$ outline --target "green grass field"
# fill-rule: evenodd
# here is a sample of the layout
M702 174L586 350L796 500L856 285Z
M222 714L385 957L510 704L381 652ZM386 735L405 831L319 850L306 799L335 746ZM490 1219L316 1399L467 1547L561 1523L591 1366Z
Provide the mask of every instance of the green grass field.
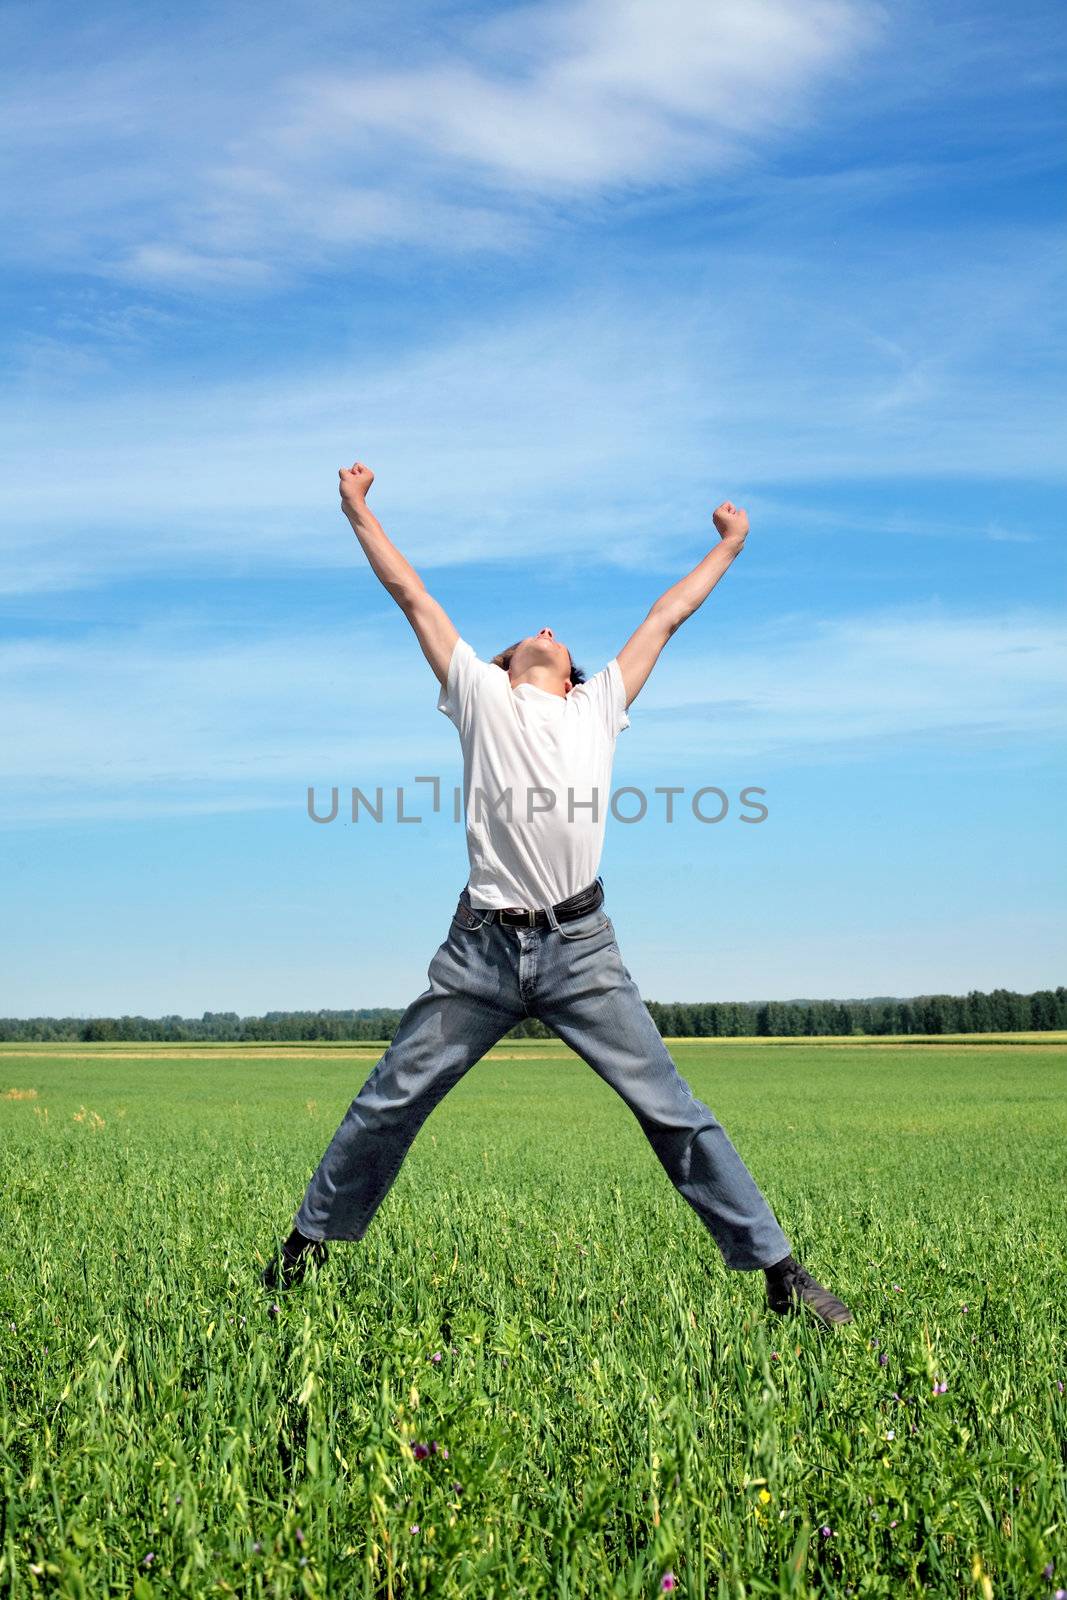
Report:
M269 1315L256 1260L288 1227L311 1171L382 1047L2 1046L0 1097L5 1206L0 1258L3 1510L0 1595L461 1597L657 1596L670 1572L680 1595L1046 1596L1067 1585L1067 1249L1065 1245L1065 1042L1044 1037L1014 1042L672 1042L679 1069L724 1124L773 1204L798 1255L853 1306L856 1324L835 1330L765 1312L761 1274L728 1273L700 1221L674 1191L625 1105L561 1044L503 1044L448 1096L426 1124L364 1241L334 1244L327 1268Z

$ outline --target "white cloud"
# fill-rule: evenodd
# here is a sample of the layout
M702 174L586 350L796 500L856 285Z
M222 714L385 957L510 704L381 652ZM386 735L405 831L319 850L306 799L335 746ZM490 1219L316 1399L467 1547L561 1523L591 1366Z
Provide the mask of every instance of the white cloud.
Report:
M243 10L226 6L181 30L180 71L165 36L106 15L80 27L66 15L51 18L58 48L46 49L47 17L16 23L1 134L14 154L5 199L11 246L17 255L183 289L249 287L336 262L369 244L417 242L438 251L514 250L566 200L683 181L750 163L753 152L813 117L819 91L845 90L854 61L886 31L888 14L873 0L668 0L559 0L488 18L425 9L408 19L384 7L363 8L357 29L320 11L309 28L279 18L248 31Z
M511 566L539 557L665 567L707 527L707 509L725 495L768 507L765 527L790 526L792 514L774 485L890 478L1057 478L1064 460L1056 353L1058 240L1014 228L1007 239L985 230L980 259L962 238L945 259L932 252L917 266L908 243L837 273L820 260L722 247L711 293L699 258L643 269L624 284L597 281L517 315L482 308L423 341L397 350L368 330L340 341L330 364L191 385L159 377L138 385L129 366L81 375L45 348L35 352L33 386L1 407L0 592L86 582L159 569L278 570L348 565L352 546L335 504L336 467L358 453L379 471L375 507L407 555L424 568L488 560ZM881 530L923 523L913 492L887 504Z
M157 281L190 286L229 285L247 288L265 283L270 275L265 263L247 257L210 255L187 248L164 245L140 245L132 252L125 262L125 270L130 276L146 283Z
M203 624L173 619L165 626L101 630L79 641L15 642L0 648L0 699L5 707L0 734L8 821L244 809L287 804L302 810L305 787L412 785L416 774L458 772L458 741L436 706L437 684L402 619L390 612L344 630L258 630L228 641ZM924 605L834 621L798 616L772 618L756 631L707 645L693 632L667 651L633 707L624 756L628 782L644 773L675 770L696 752L771 760L785 755L809 761L884 755L886 741L936 737L945 749L1025 738L1030 748L1064 727L1067 678L1067 629L1061 619L1035 610L962 614Z
M986 538L993 542L1022 543L1028 544L1036 542L1036 535L1030 530L1016 526L1007 526L999 522L991 522L986 529Z
M194 619L171 618L165 626L99 629L74 642L52 639L12 642L0 647L0 744L7 816L26 821L109 815L122 816L255 809L287 803L301 809L306 784L369 780L388 783L390 770L404 770L430 744L447 751L448 725L440 714L418 726L418 703L433 709L438 689L412 638L410 650L401 651L396 633L408 627L397 613L389 628L372 617L341 631L304 634L274 630L223 637ZM406 710L408 726L398 734L398 718Z
M653 8L640 0L579 0L575 3L519 7L473 30L465 45L475 61L436 60L400 70L324 75L308 84L306 104L287 131L291 139L343 147L362 129L432 152L435 163L456 162L490 181L558 196L618 185L637 186L728 166L802 116L809 92L875 40L885 19L879 8L846 0L717 0L663 0Z
M887 747L913 738L936 739L940 746L984 749L1020 739L1037 743L1062 732L1067 724L1067 623L1059 616L1020 607L997 613L956 613L932 601L844 618L779 617L712 650L684 650L663 658L638 705L651 725L645 743L650 754L663 757L680 747L682 728L694 747L713 750L716 755L774 758L788 751L817 761L841 754L885 757Z

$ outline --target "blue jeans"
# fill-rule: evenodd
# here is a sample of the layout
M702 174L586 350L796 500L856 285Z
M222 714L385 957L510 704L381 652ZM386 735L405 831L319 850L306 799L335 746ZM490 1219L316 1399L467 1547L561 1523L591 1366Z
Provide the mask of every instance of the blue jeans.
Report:
M464 888L445 939L428 965L429 986L408 1005L392 1040L349 1107L308 1186L293 1222L305 1237L316 1240L362 1239L422 1124L441 1099L509 1029L528 1016L538 1017L620 1095L635 1116L672 1183L710 1231L728 1268L751 1270L774 1264L792 1251L769 1205L721 1125L681 1077L620 954L612 922L601 907L562 924L549 909L549 926L529 928L501 924L491 912L472 906Z

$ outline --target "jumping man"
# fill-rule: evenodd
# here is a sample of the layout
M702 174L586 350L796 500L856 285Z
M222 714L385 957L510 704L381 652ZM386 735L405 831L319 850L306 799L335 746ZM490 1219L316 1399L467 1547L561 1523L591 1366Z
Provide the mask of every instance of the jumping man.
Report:
M826 1323L851 1322L850 1310L797 1263L774 1214L723 1128L680 1075L621 956L598 874L616 738L630 724L627 712L672 634L698 609L743 548L749 529L746 511L725 500L712 514L719 542L690 573L663 594L614 659L587 681L551 628L544 627L489 660L480 660L366 505L374 473L360 461L339 471L342 506L375 573L406 616L441 686L437 705L460 732L470 870L445 938L428 966L429 987L409 1004L389 1045L352 1102L307 1187L290 1234L261 1275L267 1289L288 1288L328 1256L325 1241L362 1239L425 1119L448 1091L514 1024L535 1015L588 1063L627 1102L674 1186L708 1228L728 1269L765 1272L767 1305L780 1314L805 1305Z

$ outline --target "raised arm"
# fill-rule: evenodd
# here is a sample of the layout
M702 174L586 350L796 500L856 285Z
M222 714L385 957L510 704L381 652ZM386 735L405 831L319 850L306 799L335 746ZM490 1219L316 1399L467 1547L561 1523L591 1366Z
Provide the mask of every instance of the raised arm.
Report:
M713 512L713 521L721 540L691 572L671 587L654 603L648 615L619 652L617 657L629 706L643 686L667 641L684 621L698 609L743 547L749 528L747 512L726 501Z
M374 572L411 623L422 649L439 682L446 684L449 664L459 632L442 607L428 592L417 572L391 542L366 502L366 496L375 476L366 465L356 462L352 467L339 469L339 484L342 507Z

